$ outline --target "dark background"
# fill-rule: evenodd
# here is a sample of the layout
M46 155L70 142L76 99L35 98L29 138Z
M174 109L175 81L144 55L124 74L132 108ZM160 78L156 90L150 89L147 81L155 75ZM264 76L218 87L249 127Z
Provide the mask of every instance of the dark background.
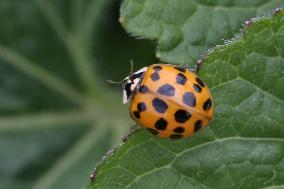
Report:
M82 188L88 186L88 175L105 153L115 145L120 143L120 137L133 124L128 115L128 105L123 106L121 89L117 86L108 84L106 79L120 80L128 75L130 68L130 60L134 61L135 70L158 61L154 57L156 43L129 36L118 21L120 1L112 0L51 0L24 0L1 0L0 5L0 106L0 188L6 189L27 188ZM58 84L53 84L53 80L47 80L55 77L68 84L82 96L88 99L86 104L82 107L53 88ZM89 93L88 89L80 77L80 72L74 61L74 56L79 58L79 65L83 62L85 56L89 58L89 71L92 75L100 94ZM87 38L82 29L86 20L92 16L94 20L88 23L94 27L86 31L92 36ZM72 46L76 49L70 52L64 41L65 36L71 42L79 40L79 44ZM58 19L61 21L67 32L58 35ZM69 35L69 33L76 34L76 37Z

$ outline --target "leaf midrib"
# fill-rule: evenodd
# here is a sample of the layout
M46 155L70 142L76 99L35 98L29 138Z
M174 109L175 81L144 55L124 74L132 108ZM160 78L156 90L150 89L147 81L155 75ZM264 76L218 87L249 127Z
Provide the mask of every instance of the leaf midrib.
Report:
M84 111L66 111L62 112L43 112L36 114L30 114L14 116L0 117L0 131L7 130L15 130L31 128L53 127L57 127L61 125L68 124L82 123L93 122L94 120L93 116L88 112Z

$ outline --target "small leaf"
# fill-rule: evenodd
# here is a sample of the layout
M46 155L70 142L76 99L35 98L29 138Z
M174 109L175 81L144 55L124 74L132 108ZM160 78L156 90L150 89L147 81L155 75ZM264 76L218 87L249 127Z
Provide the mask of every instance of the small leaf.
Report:
M271 18L259 19L246 28L242 36L228 44L216 48L205 58L200 75L210 87L214 97L215 113L215 119L208 128L185 140L173 140L157 138L142 129L136 130L126 143L116 150L113 155L101 163L96 170L96 178L92 188L154 188L240 188L283 188L284 172L284 91L284 13L280 12Z
M281 5L284 1L270 0L238 1L226 0L222 1L190 0L169 0L165 1L153 0L125 0L122 5L121 12L121 16L120 20L125 29L133 35L158 41L157 57L166 62L180 64L188 64L193 65L200 56L206 50L222 40L231 38L238 30L240 26L245 20L255 16L263 15L267 11L273 8Z

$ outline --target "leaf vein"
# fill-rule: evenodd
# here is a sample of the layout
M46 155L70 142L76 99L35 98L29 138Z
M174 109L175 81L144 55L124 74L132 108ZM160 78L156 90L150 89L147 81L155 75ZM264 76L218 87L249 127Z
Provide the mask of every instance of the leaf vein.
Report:
M201 147L216 143L219 143L224 141L235 140L254 140L259 141L257 140L270 141L276 141L283 142L284 144L284 138L258 138L240 137L229 137L225 138L219 139L198 145L193 147L189 149L184 150L178 153L172 160L169 164L156 168L153 169L137 176L133 181L126 186L126 188L128 188L134 183L143 177L148 175L156 171L168 168L171 168L173 163L174 163L177 158L186 153L197 149ZM190 177L190 178L194 180L194 179ZM199 183L198 180L197 182Z

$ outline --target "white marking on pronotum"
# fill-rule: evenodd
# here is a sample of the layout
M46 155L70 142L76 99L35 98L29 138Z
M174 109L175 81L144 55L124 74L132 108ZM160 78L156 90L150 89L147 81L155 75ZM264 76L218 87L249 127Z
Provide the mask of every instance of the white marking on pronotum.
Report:
M139 78L137 78L133 80L133 83L130 88L132 92L133 90L134 92L134 90L140 82L142 80Z
M126 90L123 90L123 104L125 104L129 101L127 97Z

